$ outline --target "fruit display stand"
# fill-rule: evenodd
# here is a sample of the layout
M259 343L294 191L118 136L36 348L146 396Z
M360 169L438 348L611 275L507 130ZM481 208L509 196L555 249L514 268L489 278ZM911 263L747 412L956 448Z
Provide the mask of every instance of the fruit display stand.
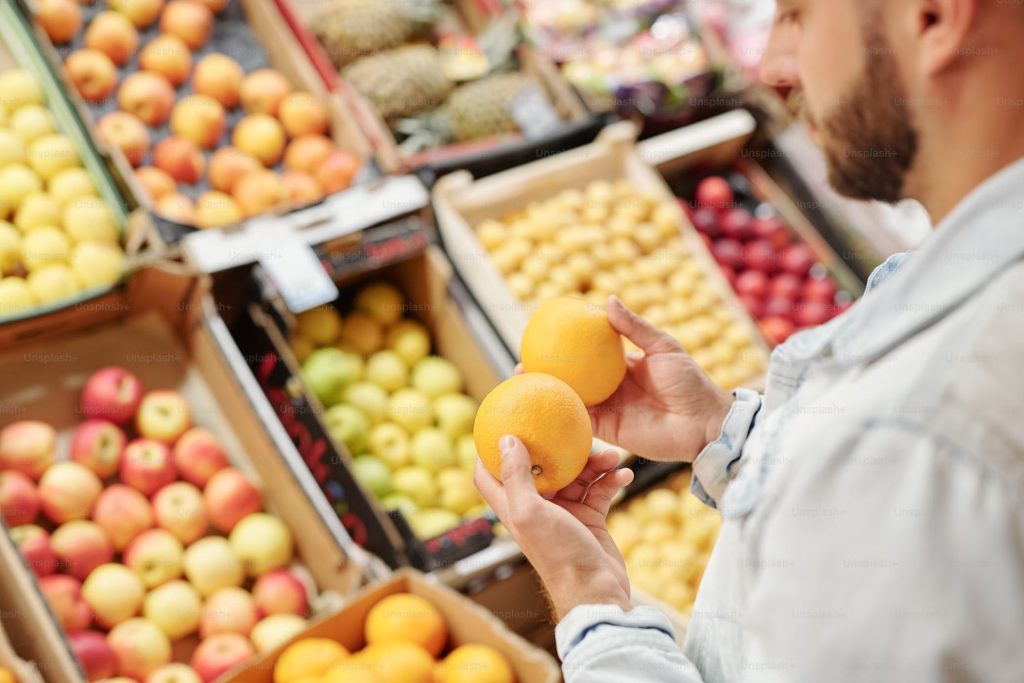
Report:
M253 216L291 215L377 175L370 145L339 96L328 92L272 1L232 0L216 15L195 8L168 21L168 10L183 9L180 3L168 3L157 20L134 29L129 22L122 28L138 36L105 36L99 40L124 41L128 57L104 87L96 85L104 76L89 72L80 55L104 49L86 50L86 35L94 19L114 14L104 0L82 6L85 26L65 45L53 46L39 27L38 35L93 136L105 149L136 204L152 212L155 228L154 241L172 246L197 228L224 227L249 221ZM277 106L289 87L296 93L309 93L315 102L295 102L290 115L297 134L261 119L265 112L285 121ZM201 94L197 96L196 65L213 54L228 57L204 70ZM302 126L319 126L322 114L327 113L327 141L317 132L297 133ZM239 183L244 175L256 176L264 166L275 174L278 182L263 174L261 182ZM159 14L164 3L155 2L121 9L126 13L151 7ZM235 81L243 73L263 80L250 84ZM248 125L244 136L235 132L252 118L260 118L259 125ZM167 174L153 181L153 165ZM233 151L244 144L243 156ZM82 91L94 86L97 95ZM137 172L147 166L146 178ZM158 145L173 138L158 152Z
M208 294L208 283L171 264L146 268L92 307L0 327L0 371L6 379L0 397L5 408L5 426L20 420L42 420L57 429L57 452L64 454L72 427L82 418L78 394L87 375L104 366L123 365L135 372L145 389L172 389L192 406L195 422L213 434L222 444L230 464L259 485L266 510L282 519L294 542L296 575L308 574L312 608L326 608L361 584L371 559L353 543L330 510L308 472L287 461L300 457L265 416L270 407L244 392L244 362ZM56 624L26 564L14 553L5 533L3 603L21 617L15 644L38 662L47 662L46 679L61 683L82 679L69 663L69 641L54 635ZM188 635L174 644L174 660L187 662L197 640Z
M671 324L670 329L692 354L712 347L707 363L713 378L726 388L759 385L767 364L768 348L697 233L689 223L660 175L640 156L634 143L635 128L626 121L607 127L593 144L476 181L467 174L454 174L442 179L432 191L438 226L452 262L509 349L518 357L518 344L535 300L580 292L600 306L615 292L641 313L656 304L655 324ZM609 198L615 197L613 183L625 184L630 196L617 200L617 207L641 212L619 222L610 213ZM554 221L536 211L547 201L560 201L575 201L580 215L558 209ZM635 241L638 220L644 220L655 205L661 229L644 223L642 232L654 237L642 250ZM542 281L564 261L563 281L537 283L526 271L541 271ZM489 224L492 253L484 249L478 229ZM601 193L601 201L589 201L581 189ZM529 265L542 256L556 261ZM642 276L633 267L646 259ZM566 261L567 251L576 256L573 266ZM666 310L673 298L679 299L671 313ZM592 214L589 204L598 204L599 214ZM514 294L511 284L523 288ZM622 287L625 282L639 287Z
M738 110L711 120L648 139L639 144L640 154L658 169L675 192L693 224L711 248L713 256L769 343L776 345L801 328L821 324L845 310L863 291L863 282L840 257L824 235L832 233L832 225L821 215L813 222L800 206L814 207L814 200L789 195L774 178L786 172L777 164L781 156L771 138L746 110ZM776 160L770 167L763 160Z
M43 683L43 679L36 666L19 657L14 650L7 636L3 622L8 622L11 627L17 627L18 623L14 615L5 614L0 617L0 678L4 677L4 670L11 676L4 679L16 683ZM0 573L3 573L2 567Z
M353 653L365 646L364 625L373 607L389 596L405 593L425 599L439 611L447 627L448 645L445 650L468 644L480 644L496 650L511 666L516 680L525 683L556 683L561 680L561 672L555 659L548 653L532 645L509 630L496 616L454 591L411 569L400 569L389 578L368 586L352 597L340 611L313 624L307 631L296 636L289 644L312 638L322 638L334 641ZM274 678L274 667L288 644L284 644L254 663L231 672L223 679L223 683L270 683ZM468 668L455 680L464 681L483 680L484 671L478 670L474 673ZM387 680L424 680L420 677L398 676ZM490 680L507 680L501 676ZM434 680L450 680L440 677Z
M329 90L342 93L376 150L383 168L390 173L418 170L432 184L433 179L459 169L471 169L476 176L486 175L530 161L538 157L590 142L604 124L601 118L592 116L580 99L551 62L526 45L519 45L513 16L506 14L498 4L484 0L457 0L451 3L438 3L451 9L435 27L442 43L446 34L455 36L451 53L457 58L488 59L477 43L487 41L486 35L502 34L496 41L502 48L513 47L517 66L536 86L508 107L520 132L493 135L419 151L405 149L380 111L338 72L317 32L323 28L323 15L334 4L362 5L368 9L377 3L336 3L305 0L276 0ZM441 45L436 34L430 42ZM484 79L480 78L467 83L482 83ZM460 40L468 41L468 45L458 44Z
M142 247L146 218L142 212L129 212L114 180L99 157L92 140L75 115L71 103L39 51L28 23L11 3L0 4L0 77L19 75L18 82L4 81L0 107L4 114L0 134L0 186L0 274L6 276L0 285L0 321L17 320L85 304L102 296L123 274L126 257L130 260ZM36 231L29 246L29 230Z
M274 345L273 353L285 366L293 400L278 412L281 419L293 420L286 413L312 414L316 420L306 420L306 429L313 430L313 439L320 444L315 453L309 448L306 465L313 471L329 499L354 497L370 503L375 519L369 521L383 532L394 547L390 553L380 555L393 565L408 564L427 571L450 566L489 547L494 539L492 531L493 517L469 515L459 523L456 516L443 532L427 533L401 511L405 504L389 510L362 483L354 487L354 455L344 443L343 428L330 410L326 410L311 382L323 381L303 362L313 349L304 343L294 348L298 326L294 317L280 314L283 307L274 305L272 292L265 303L253 310L254 321ZM332 306L350 321L354 295L366 283L391 283L405 296L406 318L422 324L429 331L432 353L448 360L462 378L462 391L477 402L513 369L511 359L494 354L501 346L488 326L471 323L462 304L454 297L452 266L437 247L429 246L416 254L378 269L344 274L337 281L342 296ZM253 368L261 382L267 384L275 367ZM339 345L350 350L361 342L355 337L343 338ZM473 490L469 473L463 473L456 485ZM406 438L411 440L417 430L406 426ZM296 395L296 384L301 377L301 397ZM364 454L372 451L368 446L359 446ZM264 386L265 391L273 392L274 386ZM419 527L421 538L412 532ZM303 316L297 321L304 327Z

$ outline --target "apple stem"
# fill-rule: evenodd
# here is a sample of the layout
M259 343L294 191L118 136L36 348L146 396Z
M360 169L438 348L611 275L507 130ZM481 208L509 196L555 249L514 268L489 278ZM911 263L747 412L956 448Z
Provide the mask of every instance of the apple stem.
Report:
M538 465L533 465L531 468L531 473L535 476L540 476L542 472L542 468Z

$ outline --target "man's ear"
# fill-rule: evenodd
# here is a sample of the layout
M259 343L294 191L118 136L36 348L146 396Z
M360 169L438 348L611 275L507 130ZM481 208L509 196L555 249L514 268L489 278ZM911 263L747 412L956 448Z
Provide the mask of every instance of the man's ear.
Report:
M959 58L985 46L972 44L978 38L972 34L977 20L978 4L986 0L912 0L912 4L916 5L915 18L919 44L920 66L926 74L933 74L944 70Z

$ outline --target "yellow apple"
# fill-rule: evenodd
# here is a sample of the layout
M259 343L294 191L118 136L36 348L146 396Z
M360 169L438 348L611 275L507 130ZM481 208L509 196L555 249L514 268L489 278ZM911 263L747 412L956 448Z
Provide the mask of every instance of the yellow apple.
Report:
M43 183L36 173L23 164L12 164L0 170L0 217L8 216L19 206L26 196L35 192L40 192L43 188Z
M22 163L25 159L25 149L24 144L19 136L7 129L0 128L0 168L4 167L11 164Z
M0 220L0 275L8 274L17 269L21 258L20 253L21 234L15 227L6 221Z
M34 307L36 303L34 296L23 278L13 277L0 278L0 317L5 316Z
M47 304L71 297L79 291L79 285L73 273L66 265L52 263L43 266L31 272L27 277L28 286L37 302L41 304Z
M211 536L196 541L186 550L184 560L184 569L187 578L203 596L211 595L220 588L241 586L245 578L245 569L239 558L235 556L226 538Z
M15 110L26 105L35 104L41 105L46 101L42 88L34 75L25 69L8 69L0 74L0 103L10 111Z
M70 168L59 172L47 181L48 192L54 201L63 206L75 199L82 197L96 196L96 189L88 172L82 168Z
M119 230L114 218L109 209L101 199L89 197L74 200L65 207L63 213L63 225L65 230L76 244L87 241L93 241L117 244L120 236Z
M153 589L145 598L143 605L143 615L158 626L171 640L177 640L195 632L198 628L202 611L202 599L194 587L186 581L176 580Z
M62 213L60 204L49 195L43 192L33 192L23 199L14 216L14 224L23 232L28 232L37 228L47 226L61 226Z
M131 21L136 28L142 29L148 27L157 19L163 6L163 0L109 0L108 8L122 14Z
M114 627L108 635L108 642L117 656L119 674L141 681L154 671L170 662L172 654L172 646L169 639L156 624L146 618L132 618Z
M94 613L97 623L108 629L135 616L142 605L145 589L137 575L127 567L116 563L108 563L99 566L89 574L82 586L82 594Z
M225 193L216 191L208 191L199 196L195 205L195 225L200 228L223 227L233 225L241 222L245 216L241 208L233 197Z
M252 154L266 166L272 166L277 163L283 153L286 142L284 129L275 117L262 113L255 113L246 116L237 124L232 134L233 145L240 150Z
M9 122L9 129L20 138L25 145L42 136L54 133L56 129L52 115L44 106L33 104L28 104L14 111Z
M71 268L78 280L84 288L88 288L112 285L118 281L124 272L124 252L117 246L104 243L90 242L83 242L72 249L69 261Z
M304 618L294 614L275 614L266 617L259 621L251 630L250 639L258 653L268 652L283 644L305 630L307 623Z
M290 562L293 552L293 542L290 530L278 517L264 513L253 513L240 520L230 532L229 541L231 551L241 560L249 576L259 576L269 571L286 565Z
M67 261L71 250L70 242L65 234L57 228L50 226L45 226L34 229L23 237L21 247L22 263L30 273L48 264L61 264Z
M150 673L145 679L145 683L202 683L202 680L192 667L183 663L171 663L162 666ZM114 679L108 679L107 683L113 683Z

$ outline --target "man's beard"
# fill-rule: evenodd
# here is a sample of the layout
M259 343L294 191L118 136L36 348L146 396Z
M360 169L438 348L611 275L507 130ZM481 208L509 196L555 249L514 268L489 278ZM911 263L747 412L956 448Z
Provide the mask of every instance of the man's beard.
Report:
M850 198L895 203L906 197L904 190L906 176L912 165L918 148L918 135L910 119L911 112L900 76L887 41L876 30L867 39L867 66L863 75L842 100L818 122L831 185L839 193Z

